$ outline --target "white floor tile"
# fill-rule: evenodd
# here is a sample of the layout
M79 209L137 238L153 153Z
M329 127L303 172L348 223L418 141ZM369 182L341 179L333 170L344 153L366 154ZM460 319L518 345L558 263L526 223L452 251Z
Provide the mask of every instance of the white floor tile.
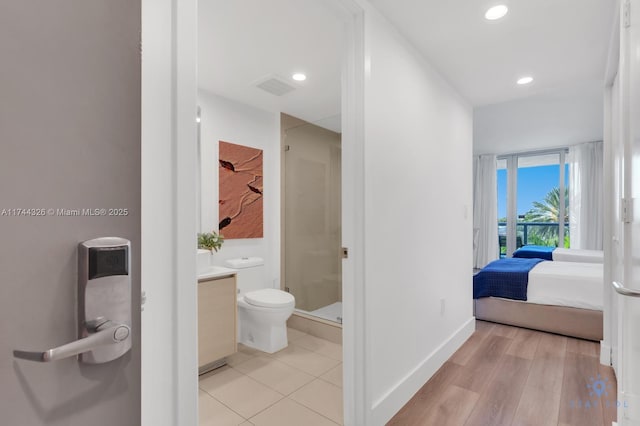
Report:
M336 426L336 423L321 415L287 398L280 401L252 418L251 422L256 426Z
M247 419L268 407L284 397L277 392L241 373L231 368L227 369L216 374L208 376L200 380L200 388L237 413Z
M288 342L292 342L302 337L307 336L307 334L299 330L291 328L287 328L287 332Z
M288 395L314 379L314 377L276 359L270 357L258 356L236 366L237 370L284 395Z
M204 391L200 390L199 393L199 426L236 426L245 422L245 419L222 404Z
M326 382L320 379L317 379L290 395L291 399L324 416L339 424L343 424L343 393L341 388Z
M296 340L294 344L316 352L320 354L337 360L342 361L342 345L337 344L311 335L307 335Z
M333 359L296 345L293 344L282 350L272 355L273 357L296 368L314 376L322 375L340 363L340 361Z
M343 365L341 364L324 374L319 377L328 382L341 388L343 387Z

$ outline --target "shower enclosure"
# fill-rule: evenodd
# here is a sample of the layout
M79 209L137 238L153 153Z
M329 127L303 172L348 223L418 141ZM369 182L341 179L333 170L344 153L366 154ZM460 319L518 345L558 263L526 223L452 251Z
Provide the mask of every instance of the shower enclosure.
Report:
M282 113L283 177L283 257L283 278L284 289L295 295L297 311L327 320L342 323L341 218L341 135L325 127L337 127L324 124L325 128Z

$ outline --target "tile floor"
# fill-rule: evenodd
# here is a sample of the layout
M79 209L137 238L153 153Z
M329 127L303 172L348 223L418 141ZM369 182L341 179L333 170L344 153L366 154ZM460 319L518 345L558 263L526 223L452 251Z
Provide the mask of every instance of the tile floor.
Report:
M237 353L227 359L228 365L203 375L199 379L199 426L301 426L343 425L342 380L342 346L289 328L288 332L289 346L283 350L273 354L268 354L240 345Z

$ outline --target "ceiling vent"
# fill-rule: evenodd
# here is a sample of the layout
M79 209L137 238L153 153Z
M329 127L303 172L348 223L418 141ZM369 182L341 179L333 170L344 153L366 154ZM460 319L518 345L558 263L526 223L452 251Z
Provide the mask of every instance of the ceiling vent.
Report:
M256 87L257 87L273 95L278 96L282 96L296 89L297 87L291 84L284 79L280 77L276 76L269 76L259 80L255 83Z

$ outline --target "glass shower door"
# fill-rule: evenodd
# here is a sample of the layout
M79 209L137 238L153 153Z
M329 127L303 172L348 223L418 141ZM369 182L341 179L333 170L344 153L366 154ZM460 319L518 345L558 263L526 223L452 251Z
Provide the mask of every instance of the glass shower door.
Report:
M283 116L284 168L284 260L284 286L296 297L296 310L332 321L341 322L342 312L341 306L342 296L341 263L340 251L341 243L341 155L340 134L292 117Z

